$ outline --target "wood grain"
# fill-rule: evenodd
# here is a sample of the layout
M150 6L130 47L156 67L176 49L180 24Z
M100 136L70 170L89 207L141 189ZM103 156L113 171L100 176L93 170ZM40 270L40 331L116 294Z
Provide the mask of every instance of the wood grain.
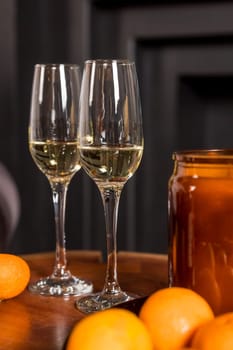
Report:
M66 299L59 297L48 297L35 295L26 290L16 298L0 302L0 350L6 349L13 350L64 350L67 338L71 330L75 323L85 316L74 307L74 303L77 297L73 297ZM160 270L166 271L167 260L158 258L155 253L156 264L148 268L148 263L143 264L143 257L136 256L128 260L121 261L119 258L119 279L122 289L130 291L142 296L148 295L168 282L166 273L161 277ZM78 251L72 251L67 254L68 258L69 268L73 274L93 281L95 291L101 290L103 286L106 266L102 261L101 255L97 252L85 252L85 255ZM42 276L45 276L51 273L54 261L54 253L39 253L37 254L27 255L23 256L29 264L31 271L31 282ZM159 271L156 267L158 263Z

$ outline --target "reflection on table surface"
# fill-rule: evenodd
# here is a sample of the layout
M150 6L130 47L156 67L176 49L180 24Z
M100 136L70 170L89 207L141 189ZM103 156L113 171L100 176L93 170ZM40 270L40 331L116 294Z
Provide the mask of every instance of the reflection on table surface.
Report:
M74 307L74 303L77 297L71 297L67 299L60 297L46 297L33 294L26 289L22 294L13 299L1 302L0 305L1 314L0 321L0 349L21 350L60 350L64 349L67 338L74 324L83 317L86 317ZM133 292L141 296L145 296L162 287L167 285L167 256L148 253L124 252L118 252L118 274L119 280L123 289ZM93 281L95 291L101 290L103 286L106 266L99 251L68 251L67 254L69 267L73 273L83 278ZM31 272L31 281L35 280L42 276L49 274L54 263L54 253L44 253L32 254L23 256L30 266Z

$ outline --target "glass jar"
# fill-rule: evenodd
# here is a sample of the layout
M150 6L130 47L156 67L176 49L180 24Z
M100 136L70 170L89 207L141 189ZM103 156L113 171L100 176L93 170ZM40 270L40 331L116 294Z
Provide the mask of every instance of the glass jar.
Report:
M207 300L216 314L233 311L233 150L195 150L189 151L177 152L173 154L174 166L174 171L169 181L168 200L169 232L169 286L182 286L195 290Z

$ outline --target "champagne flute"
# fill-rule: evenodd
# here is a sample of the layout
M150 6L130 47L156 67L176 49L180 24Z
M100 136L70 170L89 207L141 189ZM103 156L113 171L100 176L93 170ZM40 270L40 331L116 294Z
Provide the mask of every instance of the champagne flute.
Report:
M127 60L112 60L90 60L85 62L80 95L79 120L79 135L81 163L83 168L96 184L101 194L104 208L106 227L107 251L107 266L105 283L102 291L79 298L75 303L76 307L85 314L108 308L136 297L131 294L121 290L117 275L117 244L116 240L117 230L118 206L123 187L139 166L143 152L143 134L139 90L135 63Z
M67 190L72 177L81 168L77 134L78 114L78 106L80 93L81 77L80 69L77 65L63 64L37 64L34 69L31 103L31 107L29 129L29 146L32 157L38 167L47 177L51 186L55 217L56 243L56 255L54 269L50 276L44 277L29 285L29 291L42 295L61 296L79 295L91 292L93 288L92 283L73 276L67 268L64 226L65 228L65 214Z

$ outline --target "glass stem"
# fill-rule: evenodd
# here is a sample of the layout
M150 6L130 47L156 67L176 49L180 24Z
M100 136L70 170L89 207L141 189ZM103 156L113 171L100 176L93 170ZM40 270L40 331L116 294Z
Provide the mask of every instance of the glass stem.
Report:
M54 210L55 221L56 241L56 254L54 270L52 276L56 278L69 277L69 271L66 271L67 262L66 258L65 235L65 213L66 203L67 189L68 187L65 183L51 183L52 190Z
M104 288L103 289L103 293L116 294L122 291L121 290L118 282L117 273L117 239L116 241L117 230L118 210L120 197L122 188L102 188L100 190L104 206L104 210L106 226L107 251L107 268Z

